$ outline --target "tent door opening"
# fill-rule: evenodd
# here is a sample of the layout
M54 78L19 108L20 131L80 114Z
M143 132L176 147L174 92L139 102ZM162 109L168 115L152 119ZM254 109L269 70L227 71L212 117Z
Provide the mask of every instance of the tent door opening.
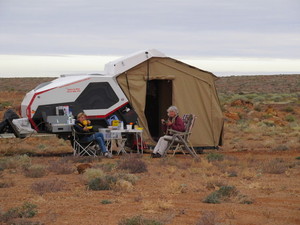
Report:
M160 122L162 118L167 119L167 111L168 107L172 105L172 80L150 80L147 84L146 102L145 111L145 115L148 123L148 127L151 135L156 142L163 134L161 122Z

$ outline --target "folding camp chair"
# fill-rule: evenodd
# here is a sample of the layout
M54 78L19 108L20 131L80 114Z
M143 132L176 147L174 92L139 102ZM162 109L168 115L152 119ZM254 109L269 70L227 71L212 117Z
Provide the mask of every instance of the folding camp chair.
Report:
M76 131L74 127L72 127L72 136L71 143L72 141L73 152L74 156L83 156L85 155L97 157L97 151L100 151L98 146L96 142L95 141L85 142L81 140L80 139L79 137L80 133Z
M185 153L184 149L191 154L194 158L198 157L196 152L193 147L191 141L190 143L189 138L192 132L191 133L196 117L196 116L192 114L186 114L182 117L185 127L185 132L180 132L175 130L169 129L167 131L168 134L173 135L170 137L165 137L164 139L168 141L169 143L167 148L164 154L166 155L168 151L172 148L173 148L173 156L179 150L181 150L185 155Z

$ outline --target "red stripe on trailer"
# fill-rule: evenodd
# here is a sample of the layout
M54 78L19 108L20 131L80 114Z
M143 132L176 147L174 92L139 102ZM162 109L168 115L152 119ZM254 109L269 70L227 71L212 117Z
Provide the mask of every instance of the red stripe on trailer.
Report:
M77 81L61 86L53 88L40 92L35 93L30 102L26 110L26 114L28 118L28 119L36 131L38 131L39 130L37 125L36 124L33 120L31 116L31 106L33 102L36 97L37 96L41 94L52 90L57 88L61 88L67 86L77 83L90 79L91 78L87 78Z
M105 118L112 114L127 104L129 103L127 102L125 103L120 106L116 108L110 112L104 115L89 116L86 117L89 119L94 119Z
M68 83L68 84L57 87L57 88L61 88L69 86L74 84L79 83L86 80L89 80L91 78L86 78L84 79L70 83Z
M35 93L30 102L27 108L26 112L28 119L36 131L38 131L39 130L37 125L36 124L33 120L31 116L31 106L36 97L41 94L49 91L54 89L56 88L51 88L53 89L50 89L40 92Z

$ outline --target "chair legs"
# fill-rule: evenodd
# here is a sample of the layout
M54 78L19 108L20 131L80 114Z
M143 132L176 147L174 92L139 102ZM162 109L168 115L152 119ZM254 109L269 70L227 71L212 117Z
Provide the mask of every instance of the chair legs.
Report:
M85 155L92 156L96 157L97 155L97 151L94 149L92 149L92 144L95 144L92 142L86 144L88 145L84 145L78 142L79 141L74 141L73 145L73 149L74 153L73 151L74 156L81 156Z
M165 157L167 153L167 152L171 147L175 141L175 137L176 138L181 142L177 144L175 149L173 153L174 156L176 152L176 151L180 148L183 153L185 154L185 153L182 148L182 144L186 150L190 153L192 157L197 158L198 158L198 156L190 142L189 144L180 136L174 137L174 135L172 139L169 143L168 146L165 151L163 156Z
M187 143L180 135L179 138L182 142L185 147L185 148L194 158L198 158L198 156L195 151L193 147L192 146L192 150L188 145Z

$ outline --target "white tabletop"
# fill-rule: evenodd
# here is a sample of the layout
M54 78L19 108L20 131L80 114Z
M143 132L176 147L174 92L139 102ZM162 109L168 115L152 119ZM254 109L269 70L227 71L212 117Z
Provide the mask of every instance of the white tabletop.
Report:
M121 129L123 130L119 129L117 129L115 130L113 129L109 131L112 133L138 133L136 132L140 133L144 131L143 130L137 129L130 129L132 130L126 129Z

